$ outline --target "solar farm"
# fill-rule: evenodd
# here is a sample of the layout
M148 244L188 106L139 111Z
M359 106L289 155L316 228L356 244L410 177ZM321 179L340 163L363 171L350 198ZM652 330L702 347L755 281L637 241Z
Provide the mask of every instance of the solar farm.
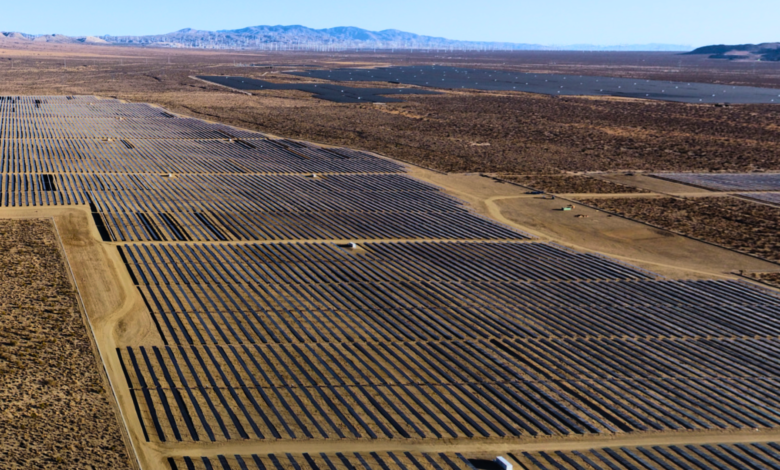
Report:
M686 445L625 447L566 451L511 452L512 459L527 469L538 470L626 469L647 470L674 468L698 468L703 469L734 468L777 468L780 464L780 444L770 442L766 443L723 445ZM386 468L468 470L476 468L495 468L489 459L460 454L395 452L371 452L364 454L357 453L315 454L280 454L240 456L221 456L211 459L204 457L199 459L185 458L172 461L177 468L190 469L267 469L280 470L290 468Z
M400 102L403 100L396 98L388 98L387 95L434 95L439 93L433 91L415 88L364 88L348 87L336 84L310 83L279 84L262 80L243 77L217 76L200 76L196 78L231 88L242 90L260 91L265 90L297 90L310 93L318 98L339 103L359 103L366 102L385 103Z
M759 193L741 193L740 195L744 197L750 198L762 202L776 205L780 205L780 192L761 192Z
M712 103L753 104L780 104L780 93L777 89L674 81L542 73L528 73L434 65L365 68L342 68L327 70L314 70L286 72L297 76L344 82L354 81L387 82L398 84L414 85L426 88L491 90L496 91L515 91L560 96L608 96L702 104Z
M672 181L717 191L780 191L780 173L658 173L653 176Z
M178 116L152 106L90 96L5 97L0 102L1 211L75 208L89 215L101 249L109 250L132 285L127 295L145 306L134 314L154 325L149 339L135 342L118 330L95 338L141 468L210 469L355 469L490 469L495 455L508 455L517 466L538 469L706 469L779 468L780 447L767 439L780 425L780 298L775 292L736 280L674 280L619 261L535 240L532 236L482 216L433 185L406 175L404 165L366 152L266 137L262 134ZM635 434L644 438L675 436L679 446L609 444ZM748 431L763 436L758 443L723 443L719 440ZM561 451L526 451L524 446L534 442L561 443ZM713 444L685 443L685 436L711 435ZM581 451L563 447L581 440Z

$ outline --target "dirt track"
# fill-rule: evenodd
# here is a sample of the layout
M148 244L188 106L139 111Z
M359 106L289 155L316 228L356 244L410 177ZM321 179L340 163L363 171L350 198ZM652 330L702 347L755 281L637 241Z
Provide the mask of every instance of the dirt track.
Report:
M776 265L685 238L638 223L581 206L571 213L563 213L558 209L570 203L560 199L544 199L539 195L528 195L526 189L515 185L498 183L492 179L475 175L444 175L417 168L412 168L411 175L442 187L446 191L468 202L475 210L500 222L517 228L545 240L553 241L577 250L600 253L655 271L671 278L737 278L731 273L741 269L747 271L774 271ZM589 216L585 218L575 218L580 214Z
M749 430L737 432L725 433L689 432L636 434L595 438L542 439L524 441L504 440L485 441L441 440L415 443L411 442L378 441L366 442L334 441L285 442L275 443L237 442L209 445L180 444L168 446L155 446L162 454L174 456L211 456L221 454L235 454L239 455L256 454L308 453L395 452L405 451L420 452L487 452L497 455L508 452L519 451L533 452L540 451L552 451L585 450L602 447L643 446L697 444L719 444L769 442L776 442L780 437L780 432L759 432Z

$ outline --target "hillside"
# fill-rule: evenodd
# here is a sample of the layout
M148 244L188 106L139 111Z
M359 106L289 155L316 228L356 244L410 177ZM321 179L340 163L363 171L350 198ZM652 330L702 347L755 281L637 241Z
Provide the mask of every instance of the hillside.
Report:
M711 45L698 48L688 53L691 55L709 55L710 59L742 60L773 61L780 61L780 42L764 43L756 45L752 44L734 45Z
M26 41L64 43L111 44L154 47L247 50L294 50L323 51L367 49L400 50L462 50L475 51L554 50L600 51L688 51L688 46L661 44L594 45L585 44L550 46L522 43L471 41L463 41L422 35L391 29L380 31L371 31L355 27L338 27L322 29L314 29L299 25L255 26L232 30L207 31L188 28L167 34L136 36L101 36L71 37L58 34L34 35L16 32L0 32L0 41Z
M540 45L491 42L458 41L437 37L426 36L390 29L376 32L354 27L339 27L323 29L314 29L299 25L285 26L255 26L232 30L206 31L187 28L169 34L141 36L105 36L101 38L111 43L139 45L147 45L190 48L227 49L345 49L368 48L390 49L394 48L413 49L425 49L434 48L468 50L526 50L545 49Z

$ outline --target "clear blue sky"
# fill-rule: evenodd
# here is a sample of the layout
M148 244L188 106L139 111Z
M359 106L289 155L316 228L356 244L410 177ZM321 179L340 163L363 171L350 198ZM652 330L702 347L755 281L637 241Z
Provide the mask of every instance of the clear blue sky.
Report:
M715 43L750 43L780 40L780 1L776 0L589 0L272 0L137 0L121 1L101 0L6 0L0 13L0 30L33 33L58 33L70 35L136 35L164 33L187 27L207 30L234 29L252 25L299 24L311 27L356 26L373 30L393 28L421 34L465 40L501 41L553 45L585 43L602 45L656 43L679 44L698 46Z

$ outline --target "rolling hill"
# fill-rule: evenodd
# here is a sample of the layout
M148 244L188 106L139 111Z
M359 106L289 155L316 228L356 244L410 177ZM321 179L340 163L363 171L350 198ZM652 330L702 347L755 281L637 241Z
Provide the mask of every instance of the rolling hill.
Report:
M709 58L714 59L741 60L776 61L780 61L780 42L773 43L730 45L711 45L698 48L688 53L691 55L709 55Z
M188 28L167 34L136 36L104 36L70 37L58 34L34 35L15 32L0 33L0 40L51 42L65 43L112 44L153 47L260 50L304 50L323 51L334 50L379 49L502 50L576 50L599 51L683 51L691 49L685 46L662 44L628 45L609 46L581 44L565 46L547 46L538 44L455 40L416 34L393 29L374 31L353 27L338 27L322 29L314 29L299 25L255 26L232 30L207 31Z

